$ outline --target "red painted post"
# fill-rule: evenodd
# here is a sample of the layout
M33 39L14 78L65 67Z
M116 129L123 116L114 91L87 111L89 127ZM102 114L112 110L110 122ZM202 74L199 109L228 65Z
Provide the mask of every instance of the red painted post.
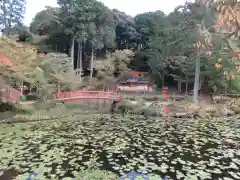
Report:
M216 26L217 32L220 32L220 24L217 24Z
M167 96L168 88L164 88L162 92L163 92L163 96L165 96L163 98L165 102L167 100Z

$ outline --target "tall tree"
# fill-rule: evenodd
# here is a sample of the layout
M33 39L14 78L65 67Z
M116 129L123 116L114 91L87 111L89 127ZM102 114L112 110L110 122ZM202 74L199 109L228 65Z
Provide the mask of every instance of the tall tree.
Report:
M135 49L136 47L136 41L138 36L138 32L136 30L136 25L133 17L128 15L127 14L116 9L113 9L114 17L115 21L117 22L116 31L116 40L117 48L122 49L120 50L127 49Z
M172 36L169 36L168 32L169 25L167 21L166 17L163 12L159 11L149 14L145 14L149 17L147 17L148 27L150 30L149 32L150 34L147 46L148 46L147 55L148 53L149 59L149 64L151 68L153 74L157 75L161 80L161 84L163 88L164 84L164 81L168 65L169 65L168 61L168 57L170 52L170 43L169 38Z
M26 0L2 0L0 3L0 25L5 27L3 29L3 34L7 34L9 33L11 28L16 24L22 23L24 17L26 2Z
M65 32L69 34L71 37L71 48L70 55L72 59L72 65L74 70L74 56L75 38L77 29L76 26L77 18L75 12L75 1L73 0L67 1L69 0L58 0L57 2L61 9L60 14L60 20L61 18L63 25L64 23L64 28Z
M56 32L58 32L62 30L61 23L59 17L60 9L58 8L48 7L48 5L45 9L37 13L34 18L30 25L30 32L41 36L46 35L50 35Z
M225 41L232 52L233 53L237 53L237 55L240 51L239 36L240 38L240 14L239 7L240 9L240 4L238 0L230 0L226 1L222 0L215 0L217 1L211 0L198 0L198 2L203 4L207 6L212 13L213 15L216 19L215 26L217 26L217 35ZM238 57L238 60L240 60L240 57Z
M193 52L195 51L196 56L195 57L195 74L193 100L194 102L198 103L198 93L200 89L200 85L201 59L200 60L201 54L202 54L211 49L212 44L211 43L211 39L207 27L207 22L208 24L210 20L212 20L207 12L207 9L202 5L198 3L192 3L186 2L184 6L180 6L175 10L181 10L183 13L184 25L181 29L181 31L183 31L187 30L188 34L188 38L186 38L187 42L185 41L189 46L189 49Z
M90 44L92 50L91 51L90 72L90 82L91 82L93 74L93 69L94 51L99 50L105 48L105 49L114 47L115 34L114 32L115 26L114 17L112 11L108 8L102 3L97 1L95 1L93 5L92 14L94 17L93 21L89 24L88 29L88 41Z
M166 18L165 14L161 11L157 11L155 12L149 12L137 15L134 18L136 25L136 29L139 34L138 33L137 40L137 46L139 50L144 47L146 47L148 42L150 41L151 37L155 35L157 31L157 29L160 30L160 28L164 28L166 27L160 25L167 25L167 22L163 20ZM157 24L158 26L158 27L156 26Z

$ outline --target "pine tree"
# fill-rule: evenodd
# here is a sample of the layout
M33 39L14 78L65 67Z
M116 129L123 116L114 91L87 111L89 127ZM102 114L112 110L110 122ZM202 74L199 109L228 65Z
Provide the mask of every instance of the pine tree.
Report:
M6 34L8 34L9 33L11 28L16 24L21 24L23 20L25 11L26 4L26 0L2 0L0 6L0 25L4 27L3 29L3 33Z

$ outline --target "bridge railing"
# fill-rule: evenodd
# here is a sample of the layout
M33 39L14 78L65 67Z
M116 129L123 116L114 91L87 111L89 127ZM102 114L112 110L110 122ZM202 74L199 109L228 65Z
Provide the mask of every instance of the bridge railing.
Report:
M114 92L98 91L75 91L71 92L57 92L56 94L56 98L59 99L69 98L84 97L89 97L93 96L96 97L117 98L122 98L121 94L119 93Z
M23 94L21 92L9 86L6 86L2 88L0 94L0 100L5 101L15 102L20 100L20 96Z

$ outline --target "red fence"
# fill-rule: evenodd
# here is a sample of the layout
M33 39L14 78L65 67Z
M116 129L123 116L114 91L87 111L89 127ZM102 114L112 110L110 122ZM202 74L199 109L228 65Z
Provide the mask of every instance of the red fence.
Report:
M22 95L21 92L13 88L9 87L5 87L1 89L0 100L4 101L8 101L15 102L19 100L20 100L20 96Z

